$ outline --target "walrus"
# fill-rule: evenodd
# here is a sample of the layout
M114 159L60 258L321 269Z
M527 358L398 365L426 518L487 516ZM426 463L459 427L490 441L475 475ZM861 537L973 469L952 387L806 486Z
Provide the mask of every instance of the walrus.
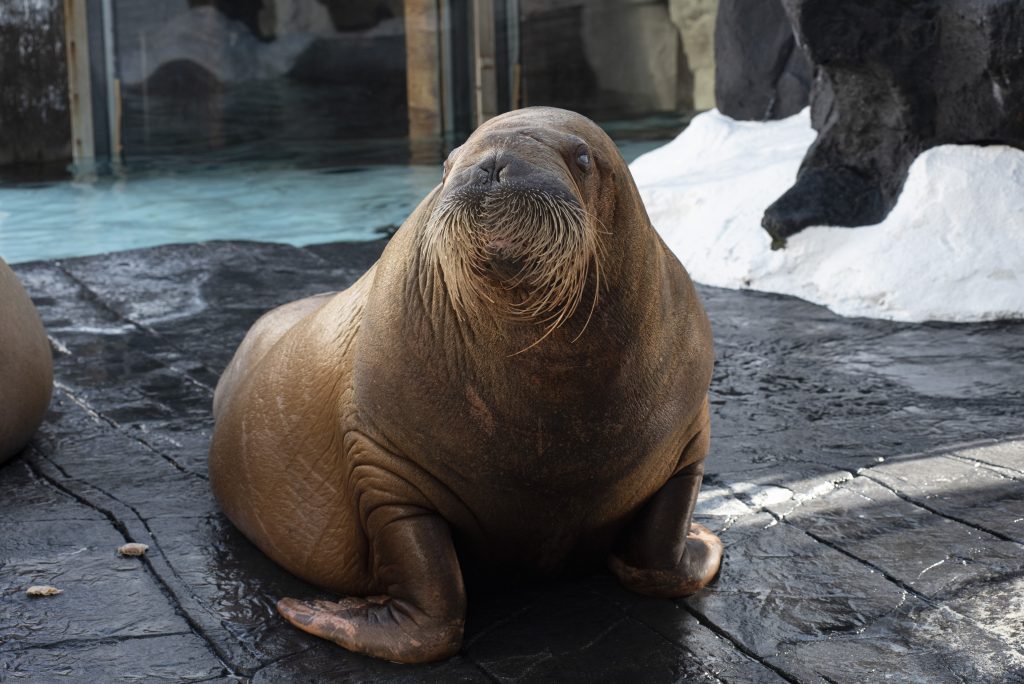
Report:
M472 559L473 566L544 575L601 558L628 589L653 596L676 597L696 592L712 580L721 564L722 544L709 530L691 521L709 445L708 391L714 360L709 322L686 271L653 230L626 165L613 143L597 125L579 114L552 108L527 108L499 116L483 124L444 164L443 178L398 230L375 265L347 290L289 303L262 316L249 331L216 387L209 467L213 491L227 517L266 554L293 574L343 597L336 601L280 599L277 610L294 626L354 651L398 662L426 662L450 657L460 649L467 601L459 559Z
M53 382L52 356L48 339L35 307L14 273L4 260L0 258L0 464L17 453L26 445L41 423L50 401Z

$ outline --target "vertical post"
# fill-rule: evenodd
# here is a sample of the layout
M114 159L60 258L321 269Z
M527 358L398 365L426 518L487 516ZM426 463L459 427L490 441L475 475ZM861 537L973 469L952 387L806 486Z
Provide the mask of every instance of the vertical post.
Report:
M435 161L440 153L440 141L443 130L443 116L441 78L441 57L438 4L436 0L404 0L405 37L407 60L407 103L410 145L414 163Z
M450 0L438 0L439 20L439 66L441 74L441 103L442 117L441 130L446 139L453 134L456 128L456 103L454 71L454 48L452 7Z
M494 0L473 0L473 47L475 110L475 127L480 125L497 114L497 89Z
M122 148L121 133L121 103L120 80L116 77L115 56L114 22L112 0L102 0L104 63L106 75L107 91L107 117L109 133L109 152L111 168L116 171L120 170Z
M147 145L150 143L150 121L149 98L148 90L149 74L147 60L147 47L145 33L141 31L139 33L139 51L141 66L141 73L143 77L142 84L142 101L143 139Z
M72 129L72 148L76 179L85 180L95 176L95 139L94 134L92 92L90 74L88 33L86 0L64 0L66 51L68 66L70 116Z
M519 0L506 0L506 22L509 77L509 109L514 110L522 107L521 79L519 17Z

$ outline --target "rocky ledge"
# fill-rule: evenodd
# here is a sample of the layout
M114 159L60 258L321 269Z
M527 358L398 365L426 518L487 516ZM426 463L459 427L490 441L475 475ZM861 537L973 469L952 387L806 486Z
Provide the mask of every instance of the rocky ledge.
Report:
M427 667L400 666L356 656L290 628L272 610L277 596L321 596L268 561L225 521L210 494L206 469L212 387L250 323L272 305L350 284L377 257L381 243L300 248L264 243L221 242L172 246L14 267L38 306L55 348L57 385L51 413L30 449L0 468L0 680L85 682L137 679L174 682L227 681L556 681L861 682L887 679L916 682L1024 681L1024 447L1020 417L1024 411L1024 323L937 325L846 319L795 298L700 287L716 333L718 357L712 392L715 433L698 518L719 532L727 547L724 570L711 588L684 601L653 600L626 593L607 574L515 587L471 588L466 643L458 657ZM64 593L34 599L25 594L30 585L53 585ZM142 557L117 554L126 541L150 546Z

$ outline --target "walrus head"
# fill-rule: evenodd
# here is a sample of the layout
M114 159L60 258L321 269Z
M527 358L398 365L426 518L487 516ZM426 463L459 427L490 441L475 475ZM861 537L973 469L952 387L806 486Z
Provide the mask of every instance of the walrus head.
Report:
M534 321L543 327L543 339L585 306L591 313L600 295L605 228L594 208L600 201L602 177L615 164L623 164L615 146L598 126L580 114L552 108L527 108L496 117L479 128L461 147L454 149L446 162L440 194L428 221L423 244L427 259L439 269L451 302L460 318L470 316L482 306L513 319Z

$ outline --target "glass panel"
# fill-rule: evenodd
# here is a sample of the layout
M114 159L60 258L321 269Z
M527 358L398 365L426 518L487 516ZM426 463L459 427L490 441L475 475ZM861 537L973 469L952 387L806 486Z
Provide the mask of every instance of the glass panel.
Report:
M439 160L474 129L485 115L528 105L554 105L587 113L610 132L628 160L677 134L698 102L700 72L692 48L706 42L709 61L714 0L84 0L75 25L81 31L74 82L93 101L70 118L93 138L78 152L76 183L61 182L33 188L0 188L0 252L13 260L70 256L166 243L218 239L276 240L299 245L343 239L374 239L397 226L440 179ZM680 39L688 27L703 26L696 41ZM119 141L124 164L106 164L117 156Z
M671 3L667 1L607 0L519 0L521 47L521 101L523 105L550 105L579 111L602 123L613 134L663 138L678 132L694 109L694 78L688 66L678 27L672 20L670 5L699 3Z
M373 151L369 139L395 139L407 135L406 59L402 0L358 0L322 2L315 0L278 0L273 2L244 0L119 0L115 4L117 60L122 92L124 156L129 165L181 155L201 154L216 161L289 160L299 166L325 166Z

